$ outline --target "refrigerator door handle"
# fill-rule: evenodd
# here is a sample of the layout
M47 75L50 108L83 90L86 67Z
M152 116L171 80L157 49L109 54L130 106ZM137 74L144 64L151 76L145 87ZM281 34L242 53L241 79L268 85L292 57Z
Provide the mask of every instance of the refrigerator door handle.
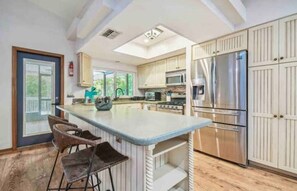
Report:
M198 109L194 109L194 112L208 113L213 114L228 115L238 116L239 114L239 112L235 111L230 111L226 112L225 110L225 112L215 111L210 111Z
M212 105L214 106L214 100L215 102L214 97L215 93L215 89L216 83L215 85L216 78L216 74L215 76L216 70L216 62L215 57L212 58L211 71L211 95L212 93L211 97L212 101Z

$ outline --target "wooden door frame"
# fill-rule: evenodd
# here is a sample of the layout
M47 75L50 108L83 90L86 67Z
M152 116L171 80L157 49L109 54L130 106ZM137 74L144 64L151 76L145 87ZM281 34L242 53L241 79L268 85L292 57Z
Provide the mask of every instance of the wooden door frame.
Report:
M61 94L60 103L62 106L64 103L64 55L37 50L36 50L13 46L12 49L12 150L17 150L17 92L17 82L18 78L17 73L17 53L19 52L23 52L32 54L36 54L46 56L55 57L60 59L60 71L61 75L60 82L60 90ZM63 115L63 113L60 114Z

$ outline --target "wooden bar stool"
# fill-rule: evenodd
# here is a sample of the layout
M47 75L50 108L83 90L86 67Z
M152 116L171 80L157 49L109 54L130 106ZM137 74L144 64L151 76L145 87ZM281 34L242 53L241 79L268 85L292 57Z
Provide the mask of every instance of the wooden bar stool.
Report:
M102 143L98 140L90 140L70 134L69 132L75 130L76 132L79 128L72 128L74 127L61 124L56 124L53 128L53 133L56 145L61 153L67 148L76 145L89 145L92 147L73 153L71 153L63 157L62 157L61 161L63 170L63 177L66 176L67 185L65 190L74 189L80 189L78 188L71 188L73 183L81 180L86 179L86 182L84 188L85 191L89 188L95 188L93 187L88 187L89 176L95 175L97 179L97 183L96 185L100 191L100 181L97 174L99 172L108 169L110 177L111 182L112 190L115 191L114 186L113 180L110 168L127 160L128 160L128 157L123 155L115 150L107 141Z
M77 125L76 125L72 123L68 123L70 122L66 119L61 118L56 116L50 115L49 114L48 119L49 125L52 132L53 132L53 126L56 124L64 124L72 127L77 129L77 131L74 131L76 136L78 136L82 137L86 139L93 140L100 140L101 138L94 135L87 130L81 131L81 129L78 129ZM47 187L47 191L50 190L56 190L59 188L50 188L50 185L54 171L56 166L57 160L59 156L59 152L58 148L55 143L55 141L53 138L52 142L55 148L58 150L53 167L51 173L49 181ZM72 147L71 147L69 151L69 153L71 153ZM77 150L79 150L79 148L77 145ZM60 184L62 184L62 180L61 179Z

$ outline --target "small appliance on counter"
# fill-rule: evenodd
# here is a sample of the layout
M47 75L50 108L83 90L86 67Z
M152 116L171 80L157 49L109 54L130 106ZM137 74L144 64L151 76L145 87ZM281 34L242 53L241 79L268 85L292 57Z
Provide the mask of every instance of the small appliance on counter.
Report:
M148 101L161 101L161 92L145 92L145 100Z
M171 102L171 97L172 91L168 91L166 94L166 102Z
M96 107L98 111L109 111L112 107L112 101L110 97L97 97L95 101L95 107Z

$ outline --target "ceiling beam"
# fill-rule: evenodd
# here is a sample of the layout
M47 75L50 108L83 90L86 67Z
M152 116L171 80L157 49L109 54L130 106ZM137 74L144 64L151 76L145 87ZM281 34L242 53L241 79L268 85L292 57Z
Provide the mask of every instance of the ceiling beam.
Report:
M233 30L234 30L235 26L244 23L246 20L246 9L241 0L200 0L216 15L226 24Z

